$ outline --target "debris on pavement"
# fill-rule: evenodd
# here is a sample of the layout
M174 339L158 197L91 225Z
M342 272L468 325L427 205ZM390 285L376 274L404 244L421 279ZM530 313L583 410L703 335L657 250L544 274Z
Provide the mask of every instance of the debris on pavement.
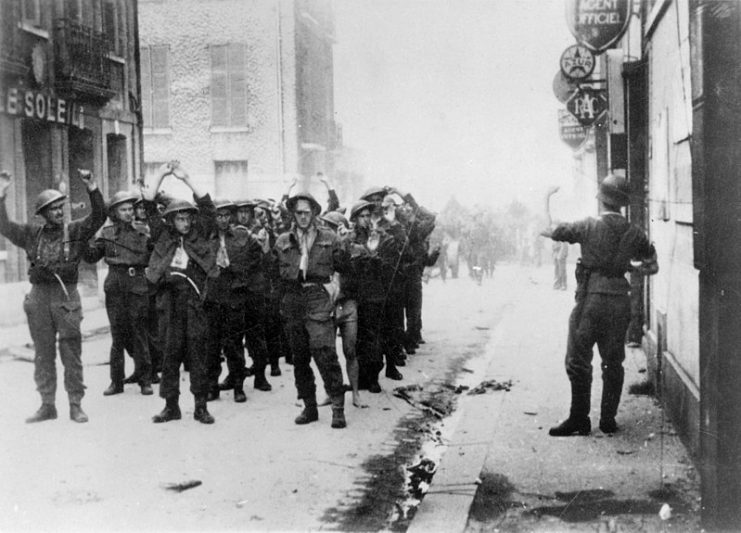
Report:
M663 520L667 520L671 518L672 514L672 509L670 505L666 503L664 503L661 508L659 512L659 517Z
M470 395L479 394L483 394L489 391L497 391L499 390L510 391L512 385L512 381L510 380L503 382L499 382L493 379L491 380L487 380L482 382L467 393Z
M197 487L202 485L202 481L198 480L189 480L184 482L178 483L168 483L164 484L164 489L171 490L177 492L182 492L189 489Z

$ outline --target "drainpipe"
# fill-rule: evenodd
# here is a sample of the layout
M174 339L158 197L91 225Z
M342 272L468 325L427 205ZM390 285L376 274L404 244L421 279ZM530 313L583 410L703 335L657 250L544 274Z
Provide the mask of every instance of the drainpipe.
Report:
M279 156L278 167L281 173L280 180L282 180L286 173L285 158L285 136L283 102L283 82L282 71L283 67L282 52L282 20L281 22L282 13L281 4L282 0L276 0L276 52L277 56L276 60L277 68L276 78L278 99L277 114L277 122L279 130Z

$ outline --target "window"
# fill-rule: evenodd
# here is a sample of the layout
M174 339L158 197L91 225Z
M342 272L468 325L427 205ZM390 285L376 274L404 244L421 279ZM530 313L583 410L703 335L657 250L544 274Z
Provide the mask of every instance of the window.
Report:
M40 26L41 20L40 0L22 0L22 16L23 22L35 26Z
M211 88L212 116L211 125L219 127L247 127L247 104L245 62L245 45L237 43L232 43L227 45L211 45Z
M141 75L142 97L142 109L144 126L148 128L169 128L169 89L168 74L169 48L165 46L141 47Z
M118 56L125 56L124 38L125 32L124 22L125 18L125 5L118 0L104 0L103 7L103 31L108 41L110 52Z
M230 161L215 161L215 184L214 188L216 197L239 197L245 189L248 169L248 161L244 160L234 160Z

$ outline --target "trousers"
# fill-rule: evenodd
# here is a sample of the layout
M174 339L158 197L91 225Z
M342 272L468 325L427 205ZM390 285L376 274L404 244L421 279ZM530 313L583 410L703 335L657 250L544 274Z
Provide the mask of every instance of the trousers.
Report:
M64 386L71 404L79 404L84 395L83 370L81 359L81 346L82 340L80 328L82 317L82 310L79 294L75 285L66 285L67 295L60 284L34 284L24 301L24 308L35 350L34 367L34 379L43 404L55 404L57 383L56 360L56 347L58 341L59 353L64 369Z

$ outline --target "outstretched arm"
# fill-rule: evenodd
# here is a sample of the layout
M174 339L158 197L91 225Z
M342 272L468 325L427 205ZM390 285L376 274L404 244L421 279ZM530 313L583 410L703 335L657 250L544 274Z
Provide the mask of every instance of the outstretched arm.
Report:
M144 185L141 190L143 199L150 202L154 202L157 193L165 177L173 171L172 162L168 162L161 165L158 170L158 173L153 183Z
M553 224L550 209L550 199L555 193L559 191L560 187L556 186L551 186L546 194L544 207L545 211L545 217L547 222L547 226L544 230L540 232L540 235L546 237L550 238L553 233Z

